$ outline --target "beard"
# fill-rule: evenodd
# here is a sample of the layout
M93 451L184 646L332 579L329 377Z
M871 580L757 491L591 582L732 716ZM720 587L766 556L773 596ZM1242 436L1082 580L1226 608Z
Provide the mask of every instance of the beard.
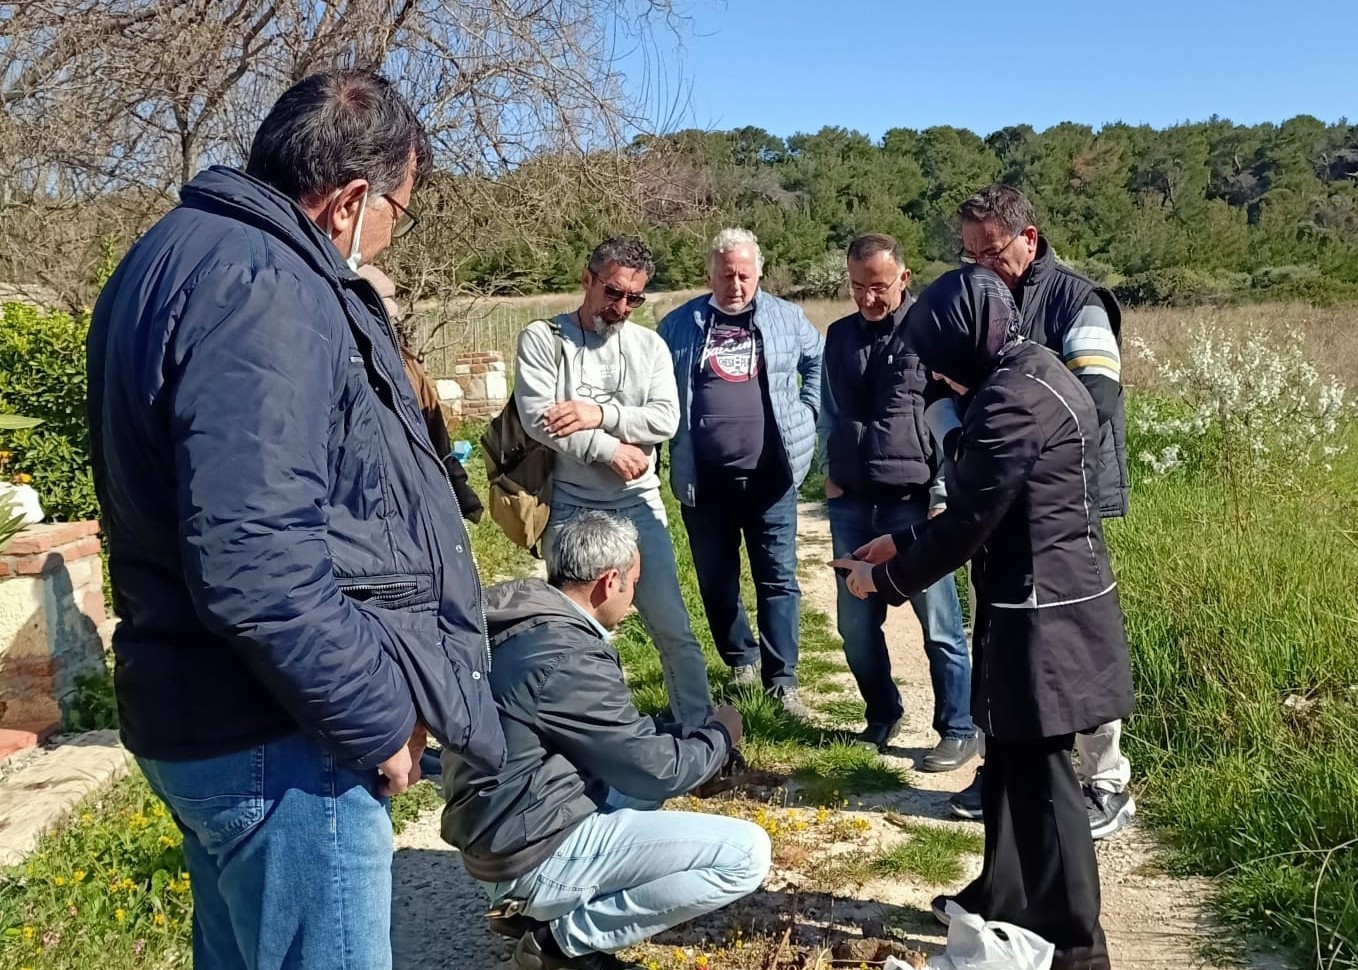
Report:
M591 322L595 333L606 338L611 336L621 329L622 325L626 322L625 318L617 318L611 321L602 314L596 314Z

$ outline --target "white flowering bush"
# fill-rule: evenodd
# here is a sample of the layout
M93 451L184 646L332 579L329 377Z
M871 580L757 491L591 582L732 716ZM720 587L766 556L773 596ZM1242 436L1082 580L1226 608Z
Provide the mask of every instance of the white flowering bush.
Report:
M1171 397L1142 399L1128 416L1140 445L1132 456L1156 476L1190 469L1220 475L1236 501L1250 489L1281 486L1298 481L1302 471L1319 465L1328 470L1332 459L1342 451L1341 424L1352 411L1343 382L1323 374L1306 358L1301 336L1293 331L1274 338L1255 326L1236 333L1205 323L1190 334L1186 351L1174 361L1162 360L1143 342L1133 337L1128 343L1154 366Z

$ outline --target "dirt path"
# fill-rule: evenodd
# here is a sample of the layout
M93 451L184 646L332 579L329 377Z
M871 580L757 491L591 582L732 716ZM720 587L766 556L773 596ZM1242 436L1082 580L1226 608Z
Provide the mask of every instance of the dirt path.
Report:
M1205 958L1215 932L1203 907L1211 886L1206 880L1172 878L1157 864L1157 845L1144 827L1136 824L1097 844L1103 894L1103 924L1108 937L1113 966L1119 970L1222 970L1226 966ZM907 715L906 726L888 755L888 760L909 770L938 740L931 727L932 695L920 629L911 608L889 610L886 628L894 678L900 688ZM947 810L948 795L966 786L973 777L972 765L944 775L912 771L908 789L871 799L870 803L925 820L940 820L981 833L981 824L956 820ZM835 588L830 570L813 568L830 556L829 523L822 503L803 503L799 509L799 554L811 567L803 571L802 589L808 606L835 616ZM929 901L940 890L896 880L872 883L858 896L921 911L910 931L918 932L920 948L930 952L943 944L945 931L928 915ZM980 859L972 857L965 878L947 890L958 890L980 870ZM856 687L846 671L844 681L856 697Z
M410 824L398 838L393 871L393 945L395 970L498 970L509 966L510 944L486 932L482 917L486 902L451 848L439 839L437 810ZM1202 906L1211 886L1204 880L1170 878L1157 864L1155 843L1139 825L1099 844L1104 922L1115 968L1128 970L1225 970L1225 966L1206 957L1214 932ZM884 829L881 812L889 809L926 824L961 827L980 834L980 824L956 820L947 812L947 798L972 780L972 766L945 775L916 772L913 764L937 741L930 727L932 698L919 628L911 610L904 608L890 611L886 629L895 678L903 695L908 723L887 758L909 772L910 783L904 790L856 799L849 812L871 820L873 830ZM970 856L960 883L940 889L904 878L875 880L830 903L837 926L860 926L885 918L908 935L907 945L930 954L942 951L945 935L929 914L929 900L940 891L956 891L980 870L980 857ZM799 508L802 584L806 605L833 617L835 611L833 574L821 565L830 555L829 528L823 505L808 502ZM766 888L745 904L759 909L786 905L785 874L775 872ZM841 679L853 698L857 690L845 669ZM686 936L701 938L706 930L698 924ZM1269 964L1254 962L1255 970L1264 970Z

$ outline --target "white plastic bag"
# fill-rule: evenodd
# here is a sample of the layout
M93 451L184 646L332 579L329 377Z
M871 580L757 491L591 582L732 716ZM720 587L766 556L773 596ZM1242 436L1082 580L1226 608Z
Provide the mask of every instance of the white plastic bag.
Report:
M945 907L950 919L946 952L927 961L926 967L936 970L1049 970L1056 950L1052 944L1031 931L1004 922L986 921L979 916L968 913L950 899Z

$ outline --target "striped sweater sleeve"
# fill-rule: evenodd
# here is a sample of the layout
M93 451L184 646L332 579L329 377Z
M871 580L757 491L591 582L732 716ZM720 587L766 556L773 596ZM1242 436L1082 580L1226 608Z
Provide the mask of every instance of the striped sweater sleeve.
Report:
M1097 294L1091 294L1086 304L1081 309L1065 335L1062 348L1062 357L1067 366L1086 388L1094 402L1100 423L1110 420L1121 397L1121 360L1117 337L1114 333L1106 309Z

